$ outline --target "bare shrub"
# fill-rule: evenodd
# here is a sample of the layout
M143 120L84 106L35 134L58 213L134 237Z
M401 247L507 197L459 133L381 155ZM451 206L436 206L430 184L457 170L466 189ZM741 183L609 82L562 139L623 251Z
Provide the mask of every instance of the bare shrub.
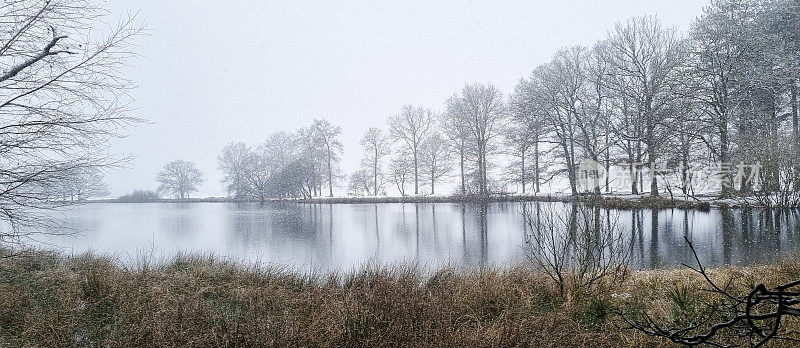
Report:
M526 253L530 261L556 284L562 297L579 295L606 288L610 285L624 281L629 273L628 264L631 254L629 249L625 247L624 229L618 225L618 216L611 216L607 210L604 215L599 207L573 202L565 213L556 207L549 206L542 211L538 205L534 212L526 211L523 214L530 230L526 237Z
M773 141L777 142L762 152L763 166L760 171L759 189L753 191L753 197L758 205L767 207L786 208L800 206L800 161L800 157L797 153L796 146L792 146L793 138L785 136Z

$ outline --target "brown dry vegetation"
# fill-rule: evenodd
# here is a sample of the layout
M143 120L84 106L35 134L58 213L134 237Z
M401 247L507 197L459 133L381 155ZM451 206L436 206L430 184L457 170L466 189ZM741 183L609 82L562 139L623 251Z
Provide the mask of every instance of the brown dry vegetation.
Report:
M669 343L625 328L614 312L620 310L645 309L664 320L702 311L709 294L696 290L705 286L699 277L687 270L635 271L624 284L613 284L593 293L574 292L564 300L550 281L523 265L499 270L462 270L444 269L430 274L414 267L366 268L348 275L306 275L262 267L248 266L201 256L181 256L157 265L143 262L127 268L109 258L90 255L67 257L54 253L36 251L0 260L0 346L398 346L661 346ZM711 274L722 279L734 276L734 286L743 289L758 281L771 285L800 277L800 263L787 263L751 268L714 270Z

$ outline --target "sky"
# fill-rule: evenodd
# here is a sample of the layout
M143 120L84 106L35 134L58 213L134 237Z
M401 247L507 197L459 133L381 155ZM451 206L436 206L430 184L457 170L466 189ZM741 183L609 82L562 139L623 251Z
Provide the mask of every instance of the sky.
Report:
M292 131L307 125L315 118L326 118L341 127L344 152L340 167L345 174L356 170L362 153L357 143L365 130L372 126L385 128L387 117L398 112L403 104L419 105L441 111L445 100L469 82L493 83L508 95L519 79L550 58L561 46L590 45L602 38L619 22L634 16L656 15L664 25L685 33L707 1L680 0L660 1L627 0L442 1L270 1L106 0L113 21L137 10L149 32L137 40L139 56L124 73L139 86L131 94L135 98L133 115L149 121L127 129L127 136L109 144L114 155L131 157L124 167L111 172L105 177L113 197L138 189L156 189L156 173L170 160L183 159L195 162L207 179L195 196L225 196L216 158L225 145L238 140L255 146L276 130Z

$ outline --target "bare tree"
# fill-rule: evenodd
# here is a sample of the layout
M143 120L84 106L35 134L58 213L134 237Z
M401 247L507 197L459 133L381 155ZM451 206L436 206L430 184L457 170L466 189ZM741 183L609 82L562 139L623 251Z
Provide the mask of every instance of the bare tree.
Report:
M686 76L681 82L687 98L691 98L698 104L703 116L698 118L701 122L692 135L700 139L720 162L727 163L731 160L732 140L732 128L739 97L737 91L737 80L741 79L749 52L748 47L744 44L753 33L742 27L753 17L753 7L742 3L722 1L713 3L705 9L705 14L693 24L688 45L688 56L686 62ZM723 177L721 191L726 197L732 193L731 178Z
M279 185L275 177L286 167L295 156L294 151L295 138L289 133L282 131L272 133L263 143L258 145L254 151L250 151L247 156L245 165L246 171L246 177L251 194L253 196L263 203L267 198L281 196L286 192Z
M579 100L578 94L584 81L581 68L583 49L579 47L574 47L570 49L563 49L556 53L552 61L545 65L537 67L533 72L530 79L535 98L540 105L540 109L546 114L546 118L552 131L552 137L563 160L567 174L571 192L574 196L578 193L577 174L578 159L576 153L576 140L578 133L576 125L577 111Z
M292 198L311 198L313 193L314 187L315 165L313 159L301 153L298 157L290 161L283 167L279 169L271 179L271 184L274 188L273 192L276 196Z
M338 138L341 132L341 127L332 125L329 121L322 119L317 119L312 123L313 135L315 140L324 151L324 162L326 166L327 181L329 190L329 196L333 197L334 178L336 169L335 165L338 163L340 154L344 148Z
M468 161L470 160L468 157L472 148L471 132L468 124L462 121L462 116L457 108L450 108L441 115L440 122L440 128L447 139L451 144L450 149L458 156L460 181L460 192L462 195L466 194L467 184L466 180ZM449 104L457 105L457 96L453 96L454 100L446 102Z
M611 92L609 86L609 76L610 68L609 64L607 44L601 41L585 52L584 58L585 62L582 67L582 74L585 78L576 103L576 120L577 136L576 143L582 150L584 156L591 160L594 166L603 166L608 173L610 167L610 150L614 142L609 121L613 118L613 103L611 99ZM600 194L601 186L605 185L607 192L609 188L608 176L604 184L596 180L593 184L595 194ZM599 181L599 175L594 178Z
M430 185L430 193L435 195L435 185L437 181L447 176L452 169L450 164L449 155L450 152L444 139L438 132L434 132L424 140L420 148L421 165L426 169L427 175L426 179Z
M488 195L488 158L491 148L506 114L505 104L501 93L493 84L486 85L478 83L466 84L460 94L447 99L447 113L458 119L466 125L473 140L476 162L478 168L477 173L478 193L482 195Z
M647 165L650 172L650 195L658 195L658 188L655 164L662 149L663 139L669 134L667 128L672 116L666 111L673 100L678 96L670 90L682 63L682 48L673 30L664 30L657 19L648 17L632 18L626 24L618 24L607 41L610 70L609 88L626 103L627 110L631 110L637 119L642 121L641 133L626 134L626 137L643 141L647 157Z
M266 156L263 155L263 146L260 146L253 150L248 151L245 161L245 171L247 184L250 197L258 199L261 203L265 202L269 195L270 181L273 169Z
M411 105L404 105L401 109L400 113L389 118L389 123L392 134L395 138L401 140L406 146L408 153L412 156L414 183L414 193L419 195L419 148L426 137L431 131L434 125L434 119L432 111L421 107L415 107Z
M291 160L297 157L299 151L297 150L296 141L296 137L294 134L284 131L276 131L269 135L269 136L259 147L259 152L263 155L273 168L285 167Z
M549 125L546 108L546 103L542 100L536 85L529 79L522 78L515 88L514 92L509 98L509 104L510 128L514 128L515 135L508 133L509 139L514 136L515 140L508 139L514 144L512 147L519 156L523 182L528 183L526 167L524 161L525 157L529 152L533 161L530 178L533 183L535 194L540 191L542 167L541 155L542 151L540 143L544 142L551 129ZM525 192L525 187L523 183L523 192Z
M321 186L323 181L322 177L323 171L323 164L325 149L321 147L319 143L316 139L315 131L313 125L302 128L298 131L298 135L299 149L302 156L308 160L310 165L309 183L308 184L311 196L317 196L322 194Z
M352 195L359 196L369 195L377 196L378 189L374 186L373 178L370 174L366 169L363 168L358 170L351 174L348 185L348 193Z
M523 193L525 193L530 177L529 173L527 172L526 161L530 155L536 141L535 133L530 131L528 127L515 125L508 128L505 133L506 146L509 154L515 157L516 161L511 163L511 167L518 167L518 176L519 184Z
M405 187L414 171L414 163L410 160L410 156L405 151L400 151L390 160L389 170L392 179L401 195L402 196L406 195Z
M324 121L318 121L311 126L301 129L296 133L281 131L272 132L264 142L253 148L241 143L232 143L225 147L219 158L219 167L224 175L223 182L227 182L229 192L242 188L240 194L233 196L242 199L254 199L263 203L269 198L311 198L320 192L321 179L320 174L325 172L324 167L331 168L335 173L335 164L341 151L341 145L336 137L340 130ZM330 150L330 159L327 157Z
M282 169L281 165L274 160L279 156L274 153L276 144L272 141L278 141L277 146L281 146L277 137L272 137L258 146L253 150L248 152L245 162L245 168L246 178L252 197L256 198L259 202L264 203L268 197L274 197L273 191L275 174Z
M158 191L164 193L170 193L181 199L188 198L190 193L197 191L204 180L203 175L193 162L182 160L175 160L166 164L164 168L157 176L157 180L160 185Z
M221 154L218 157L218 167L223 175L222 181L225 185L227 191L233 198L241 199L250 194L250 190L247 179L248 162L248 157L250 154L250 149L241 141L236 143L231 143L224 147Z
M68 180L62 181L61 191L62 199L69 202L84 201L90 198L99 197L103 197L109 195L108 186L104 181L104 177L100 168L94 167L85 167L73 170L68 176Z
M141 30L134 17L127 18L109 30L106 36L91 35L95 26L103 22L107 11L91 2L83 0L46 0L40 1L8 0L0 8L3 36L0 43L0 156L3 160L0 172L0 217L11 225L10 236L18 235L20 226L41 222L37 211L57 207L58 184L70 179L70 173L88 168L109 166L116 162L105 154L109 138L118 136L120 131L138 119L128 116L130 98L127 93L133 84L121 74L121 68L134 56L132 40Z
M611 103L608 96L607 78L608 74L604 45L598 43L593 49L577 46L559 50L548 64L541 66L534 70L529 80L522 82L518 89L528 97L517 97L516 104L524 103L532 105L526 115L525 109L518 111L523 119L532 118L535 122L542 118L534 115L543 115L548 124L551 136L564 163L572 194L578 194L578 165L597 180L589 184L594 194L599 194L602 184L599 179L601 161L605 160L605 169L609 168L610 147L614 140L610 135ZM588 167L589 163L595 168Z
M382 158L388 155L390 151L389 143L381 130L372 126L365 133L360 142L364 154L361 165L368 170L373 182L371 186L373 190L370 194L377 197L382 185L382 178L383 174L381 168L381 162Z

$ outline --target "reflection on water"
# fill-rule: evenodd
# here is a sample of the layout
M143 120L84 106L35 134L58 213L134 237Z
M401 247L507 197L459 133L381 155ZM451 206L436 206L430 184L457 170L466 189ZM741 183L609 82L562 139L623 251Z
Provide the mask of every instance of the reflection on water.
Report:
M263 205L206 203L190 204L154 204L91 204L72 208L62 217L69 226L81 231L79 235L47 237L46 242L73 252L89 250L117 254L124 262L147 252L165 256L178 252L201 252L241 259L278 263L301 269L313 268L347 270L368 261L378 262L415 261L431 266L447 263L456 266L479 267L527 260L523 247L526 234L530 232L522 214L541 214L552 209L563 217L573 218L577 208L564 203L416 204L343 204L333 205L280 203ZM800 250L800 227L796 210L739 209L714 209L709 212L669 210L595 211L609 223L613 220L626 231L635 267L651 268L676 266L692 260L691 252L685 246L684 235L693 242L704 263L710 266L730 264L739 265L769 262L780 256L793 255Z

